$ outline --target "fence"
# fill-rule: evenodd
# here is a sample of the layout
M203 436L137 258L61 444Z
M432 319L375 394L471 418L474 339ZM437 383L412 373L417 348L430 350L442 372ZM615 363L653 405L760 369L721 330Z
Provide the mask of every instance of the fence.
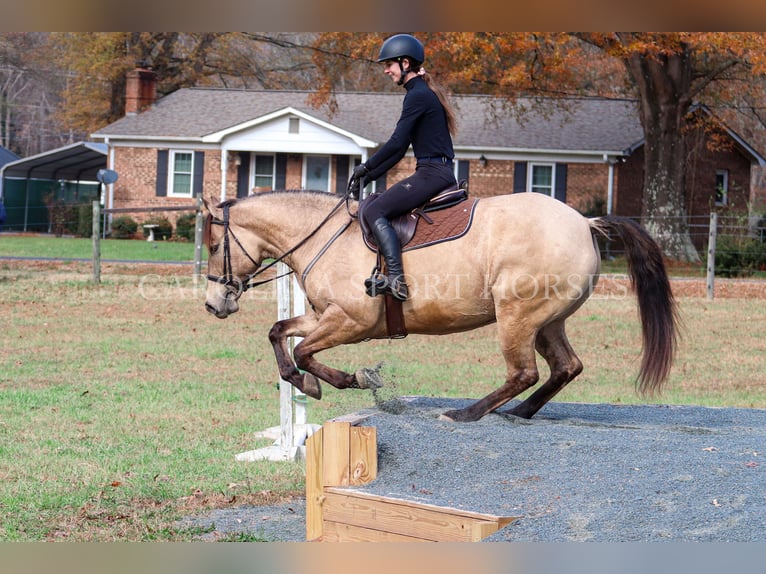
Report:
M196 207L176 206L132 208L114 208L102 209L99 201L92 201L92 230L91 234L93 245L92 279L95 284L100 284L101 266L101 249L100 242L108 227L106 220L107 216L111 214L146 213L177 212L195 212L194 241L195 246L194 267L194 276L200 276L202 269L202 249L203 229L202 200L200 196L197 201ZM155 225L148 226L149 238L153 238Z
M766 216L722 215L712 211L710 215L689 217L685 218L690 240L700 256L699 271L701 276L706 277L708 298L712 299L714 295L714 277L749 277L766 270ZM602 255L609 258L622 255L622 246L618 238L611 237L606 241L600 241ZM633 219L646 228L646 220L634 216Z
M715 277L750 277L757 273L766 271L766 217L756 216L712 214L708 215L687 217L685 220L691 242L700 254L699 277L708 277L708 294L712 297L712 283ZM47 212L48 218L43 226L46 230L57 234L72 233L83 236L94 235L105 237L107 228L106 221L109 215L137 213L186 212L195 213L195 241L194 276L201 274L202 259L201 230L202 224L201 201L195 206L176 206L104 209L86 204L87 212L82 203L62 204ZM619 241L607 241L599 239L603 257L608 258L622 255L622 247ZM93 278L95 282L100 282L100 246L94 239L93 258ZM645 226L646 222L641 217L633 217L636 221ZM696 271L693 265L690 272Z

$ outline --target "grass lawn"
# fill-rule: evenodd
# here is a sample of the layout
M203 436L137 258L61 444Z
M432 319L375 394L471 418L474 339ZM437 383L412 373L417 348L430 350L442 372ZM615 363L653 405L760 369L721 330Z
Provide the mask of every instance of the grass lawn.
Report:
M239 313L222 322L204 311L204 286L194 284L188 270L172 269L164 274L139 275L135 268L104 275L100 286L90 284L86 265L41 268L22 261L0 263L0 540L189 541L198 533L173 526L185 514L244 503L266 504L303 493L304 468L301 463L237 463L234 454L270 444L253 438L253 432L279 424L279 397L273 353L266 335L277 314L273 283L244 293ZM679 299L684 326L679 356L663 396L640 398L633 389L640 347L639 326L633 297L592 297L568 323L570 339L586 368L555 400L562 401L620 403L659 403L766 408L766 300L752 297L708 300L688 297ZM411 336L402 341L376 341L328 350L318 356L323 362L347 370L383 363L382 372L387 383L378 398L412 395L479 398L502 384L505 367L498 352L494 325L470 332L438 337ZM324 384L323 400L309 402L308 417L314 423L371 406L377 401L369 391L339 391ZM192 244L158 243L158 248L186 248L191 258ZM141 250L147 241L115 241ZM8 236L0 235L0 253L5 253Z
M92 239L88 238L78 238L25 235L18 235L4 233L0 235L0 256L58 258L91 258L93 251ZM194 243L184 241L158 241L105 239L100 242L102 259L165 261L194 261ZM204 258L207 254L203 249Z

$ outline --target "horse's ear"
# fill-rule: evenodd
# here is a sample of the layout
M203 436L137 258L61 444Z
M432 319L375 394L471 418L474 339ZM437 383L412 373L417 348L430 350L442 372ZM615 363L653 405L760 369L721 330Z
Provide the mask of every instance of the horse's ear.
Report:
M215 207L217 204L214 198L212 197L208 199L203 196L202 199L205 209L210 213L215 216L218 208Z

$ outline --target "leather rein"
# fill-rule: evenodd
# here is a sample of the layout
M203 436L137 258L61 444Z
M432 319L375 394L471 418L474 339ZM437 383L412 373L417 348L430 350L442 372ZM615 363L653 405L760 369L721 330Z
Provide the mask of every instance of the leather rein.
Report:
M261 266L247 251L231 228L229 210L232 204L227 202L223 206L223 219L219 219L210 213L208 216L210 224L222 225L224 229L223 246L223 274L219 276L207 274L206 279L224 285L236 299L249 289L262 285L291 274L292 270L274 277L257 281L253 280L282 261L301 247L313 237L331 218L344 202L348 204L348 197L344 195L323 220L306 236L294 246L265 266ZM239 279L233 272L231 257L231 244L230 237L249 261L255 265L256 269L253 273L247 276L244 281ZM342 227L340 232L335 234L312 261L304 274L304 278L308 271L329 246L350 224L351 220Z

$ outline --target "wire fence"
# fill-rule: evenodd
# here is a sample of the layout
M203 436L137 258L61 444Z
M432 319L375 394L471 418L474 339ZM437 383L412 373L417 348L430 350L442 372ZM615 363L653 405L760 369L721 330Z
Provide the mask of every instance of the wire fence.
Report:
M689 239L699 257L698 269L703 276L710 271L711 264L715 275L725 277L750 277L766 271L766 217L760 216L749 217L745 215L721 215L714 212L708 215L687 217L682 220L688 230ZM623 249L618 237L610 237L608 241L600 241L602 255L611 258L623 255ZM650 227L647 219L640 217L630 217L645 228ZM660 218L656 217L652 219L662 224L676 218Z
M730 215L717 214L711 230L711 215L692 216L684 218L690 241L699 255L698 268L701 277L711 273L721 277L752 277L766 273L766 216ZM98 216L100 238L166 240L171 238L198 242L197 234L201 219L201 205L193 206L159 206L134 208L100 209ZM56 201L49 203L33 225L34 231L60 236L93 237L93 203ZM616 237L611 241L599 241L603 256L609 259L623 255L622 246ZM632 217L645 228L648 222L641 217ZM12 226L5 226L5 231L23 231ZM201 253L201 245L197 244L197 248Z

